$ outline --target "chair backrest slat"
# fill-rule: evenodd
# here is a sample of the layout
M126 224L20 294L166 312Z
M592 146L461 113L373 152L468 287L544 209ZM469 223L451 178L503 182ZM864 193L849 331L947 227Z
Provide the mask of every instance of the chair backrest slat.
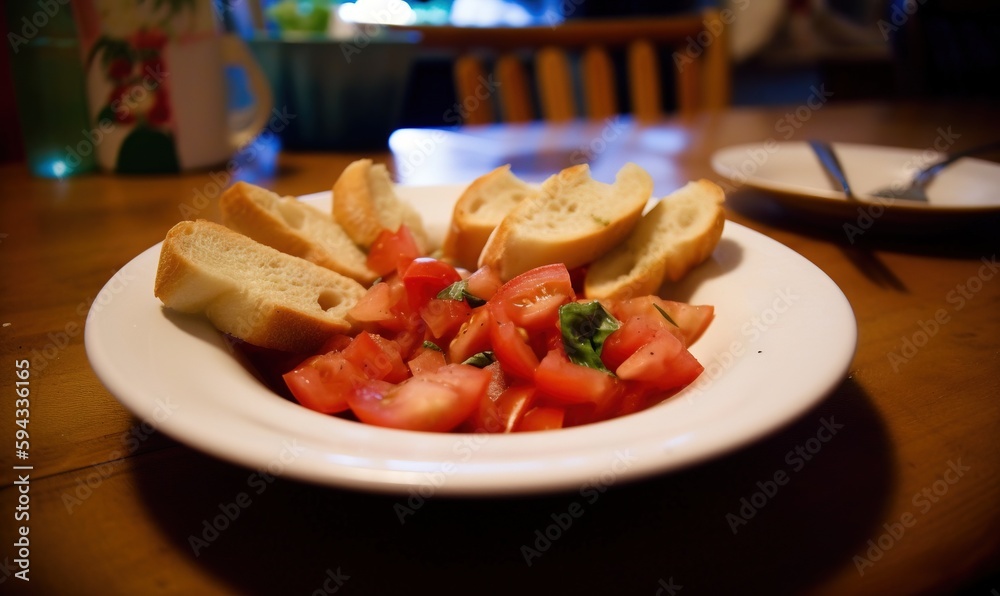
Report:
M583 85L584 107L586 111L586 117L592 120L599 120L618 114L619 110L616 95L616 79L613 65L610 55L605 48L597 46L591 46L584 53L581 60L582 72L581 77Z
M656 49L653 44L645 40L639 40L630 44L627 54L632 112L637 120L647 122L654 121L662 116L662 94L660 78L660 67Z
M469 54L458 57L455 63L454 73L457 102L462 114L463 120L466 124L487 124L495 121L495 114L491 100L480 100L477 96L477 89L482 85L481 81L486 80L487 72L482 60L477 56Z
M508 122L528 122L535 119L535 112L531 95L531 86L523 63L519 56L511 53L507 53L499 57L494 69L500 103L500 109L503 121Z
M454 51L461 55L455 64L456 90L459 102L466 102L475 109L464 109L466 124L480 124L495 119L497 102L502 121L521 122L540 117L554 122L578 118L601 119L621 112L617 97L618 88L612 51L624 51L626 87L629 95L629 109L639 121L653 121L663 116L663 73L673 68L678 113L684 114L725 107L730 101L730 68L725 28L718 10L712 9L699 13L659 18L569 21L553 27L395 27L421 33L423 46ZM493 76L498 88L489 92L490 97L483 100L483 82ZM528 74L522 54L534 53L534 77ZM482 59L468 56L492 53L493 69L488 69Z
M577 115L574 89L569 60L565 51L559 48L551 47L545 47L538 51L535 62L536 76L542 113L545 119L554 122L564 122L574 119Z

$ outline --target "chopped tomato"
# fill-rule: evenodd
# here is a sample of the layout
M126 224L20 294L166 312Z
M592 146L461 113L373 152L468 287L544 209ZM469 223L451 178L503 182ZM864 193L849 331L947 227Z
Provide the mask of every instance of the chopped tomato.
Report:
M413 260L421 256L421 252L417 243L411 233L405 225L401 225L397 231L383 230L376 239L370 248L367 257L367 267L379 275L384 276L396 271L401 274Z
M419 310L446 288L452 284L462 279L454 267L442 261L429 258L417 258L410 263L402 274L402 280L406 290L410 307L415 310Z
M451 341L448 348L448 355L451 362L463 362L473 355L491 349L490 332L493 325L492 315L488 309L483 306L473 310L468 320L463 323L455 336Z
M520 385L507 388L491 399L486 399L482 401L479 408L470 420L470 432L507 433L513 432L523 417L526 411L534 405L536 392L535 388L529 385Z
M469 293L483 300L488 300L493 297L498 290L502 285L502 281L497 272L490 267L481 267L470 275L467 279L467 288Z
M361 370L369 379L380 380L396 383L406 379L409 375L408 370L402 359L398 344L390 340L385 339L378 335L362 332L341 352L350 362Z
M680 329L684 337L686 347L692 345L705 331L714 317L714 307L710 305L693 305L675 301L665 300L655 296L648 297L667 313Z
M676 388L693 382L701 373L703 368L684 346L682 341L667 330L659 330L651 341L640 348L620 365L615 372L621 379L628 380L641 381L661 390Z
M348 316L359 323L376 325L382 329L394 331L400 331L412 327L411 317L414 313L410 307L405 287L401 279L394 275L384 281L376 284L366 292L354 307L348 311Z
M714 309L664 300L654 296L601 302L617 320L602 326L602 335L562 332L576 311L559 309L577 299L572 285L584 270L567 271L565 265L548 265L526 272L503 284L490 268L481 268L443 295L441 291L461 280L461 274L450 265L418 256L404 227L398 233L384 233L370 256L391 264L384 279L370 288L349 313L358 334L331 336L320 354L278 371L293 396L305 406L326 413L352 412L362 422L403 429L473 432L508 432L568 427L595 422L645 409L693 381L704 370L687 349L711 321ZM487 299L480 307L473 297ZM611 372L596 369L602 364Z
M382 381L370 381L350 392L347 399L351 409L361 421L374 425L408 430L446 432L453 430L471 415L488 389L490 378L489 372L468 365L449 364L433 372L416 375L397 385Z
M555 264L536 268L519 275L504 284L488 302L495 318L500 322L511 321L517 326L530 331L552 326L557 323L559 307L575 298L569 274L564 264Z
M539 360L514 323L510 322L501 322L494 321L490 328L489 337L492 344L494 355L504 369L511 374L523 379L533 379L535 370L539 364Z
M338 413L348 409L347 395L368 381L368 377L342 354L333 352L308 358L297 367L282 376L292 394L299 403L308 408L323 413Z
M632 316L620 322L621 327L609 335L604 343L601 354L601 359L608 369L614 371L627 359L640 348L651 341L657 332L662 328L659 322L647 316Z
M353 339L351 336L343 334L335 334L329 338L317 352L317 354L323 354L340 351L347 347Z
M510 388L498 397L496 404L497 411L503 432L512 432L519 425L527 411L533 406L536 396L536 388L529 386L518 386Z
M384 282L379 282L371 287L348 312L348 316L357 322L368 323L390 321L396 316L392 308L394 303L389 286Z
M624 381L620 384L623 388L623 394L617 410L613 415L618 417L634 413L643 410L666 397L663 392L648 384L639 382Z
M688 347L700 337L711 321L714 315L714 307L706 305L693 305L663 299L652 295L612 302L611 312L620 320L636 317L641 317L654 327L667 329L683 340Z
M613 376L601 371L571 362L561 349L553 349L544 357L537 368L533 377L536 388L550 400L563 405L568 404L593 403L600 406L615 393L615 380Z
M502 393L508 389L509 384L506 376L499 362L495 361L482 368L491 373L491 379L488 391L488 398L495 401L499 398Z
M468 320L473 311L464 300L441 299L433 298L420 310L420 314L428 329L434 338L444 338L449 339L457 333L464 322Z
M558 407L541 406L533 408L526 412L515 430L518 432L525 432L557 429L562 428L565 415L565 410Z
M426 325L418 314L411 314L406 318L402 320L403 324L403 328L393 333L391 330L387 330L386 336L392 339L399 347L401 356L404 360L410 358L426 339Z
M407 362L407 366L413 376L426 372L433 372L447 364L445 356L443 352L430 348L423 347L416 350L416 355Z

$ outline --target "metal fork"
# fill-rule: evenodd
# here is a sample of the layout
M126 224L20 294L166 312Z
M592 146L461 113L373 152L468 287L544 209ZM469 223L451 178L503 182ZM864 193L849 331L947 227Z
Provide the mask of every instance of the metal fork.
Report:
M975 154L994 150L1000 148L1000 140L977 146L948 155L943 159L919 170L907 184L894 184L870 193L874 196L892 199L900 198L927 202L926 187L942 170L959 159Z

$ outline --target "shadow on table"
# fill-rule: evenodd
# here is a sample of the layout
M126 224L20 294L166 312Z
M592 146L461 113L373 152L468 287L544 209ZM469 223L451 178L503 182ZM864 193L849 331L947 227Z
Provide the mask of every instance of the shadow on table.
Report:
M239 593L333 593L341 582L340 593L533 594L668 594L682 586L684 593L786 592L806 588L849 566L882 532L895 474L891 443L881 420L863 389L849 379L829 398L781 432L732 455L676 473L626 485L603 485L600 480L571 493L530 498L486 499L424 498L417 493L396 497L336 490L262 475L177 446L145 461L135 471L137 485L164 536Z
M996 253L997 231L1000 227L1000 211L982 212L967 215L937 214L932 217L918 217L908 221L892 220L888 216L865 219L861 213L848 215L816 212L793 207L794 201L788 201L766 192L745 188L727 194L727 208L756 221L798 233L804 233L854 250L889 251L942 257L978 259ZM862 212L873 212L870 208Z

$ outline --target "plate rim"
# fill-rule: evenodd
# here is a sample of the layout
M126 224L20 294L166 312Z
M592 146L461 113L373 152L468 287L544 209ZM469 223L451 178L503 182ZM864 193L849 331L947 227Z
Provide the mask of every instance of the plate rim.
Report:
M928 217L947 215L973 215L1000 211L1000 201L993 205L959 204L946 205L899 199L880 199L872 195L861 195L852 203L843 191L822 189L815 189L811 192L802 192L780 183L770 182L751 175L743 181L734 176L734 170L728 166L729 160L723 160L724 156L735 154L758 148L763 148L769 143L761 142L750 142L732 145L715 150L710 157L711 167L715 173L740 186L745 186L775 194L784 199L792 199L801 204L803 200L831 207L870 205L879 205L892 212ZM834 145L920 154L926 151L913 148L849 142L835 142ZM806 141L781 141L775 143L779 150L783 146L807 146ZM996 166L1000 166L994 162L968 157L966 159ZM935 150L938 155L943 155Z

